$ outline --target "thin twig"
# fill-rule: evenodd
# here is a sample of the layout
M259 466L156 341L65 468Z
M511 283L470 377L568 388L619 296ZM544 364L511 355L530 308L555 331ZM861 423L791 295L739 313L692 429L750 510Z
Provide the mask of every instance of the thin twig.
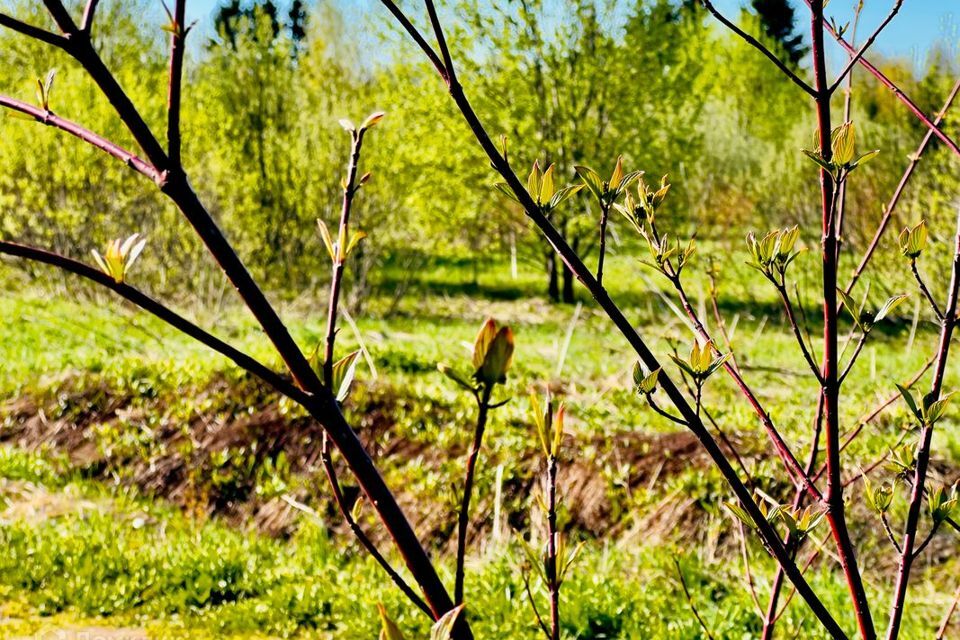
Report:
M452 84L456 82L456 74L452 59L433 0L424 0L432 27L438 44L438 47L443 58L444 76L448 85Z
M752 600L757 609L760 616L764 615L763 607L760 602L756 589L755 581L752 570L746 541L745 524L737 519L739 526L741 555L744 563L744 568L747 579L749 592Z
M844 369L838 378L838 383L842 384L849 373L850 373L854 366L865 345L870 332L868 331L862 331L853 353Z
M915 550L913 555L914 559L920 556L925 548L933 538L937 532L939 528L941 523L940 521L936 521L928 533L925 539L919 544Z
M942 640L947 636L945 636L947 628L960 600L960 588L959 586L947 611L945 613L941 623L938 628L937 634L935 640Z
M0 106L31 117L37 122L63 131L118 159L136 171L156 182L160 182L162 178L157 168L129 151L72 121L59 117L52 112L9 97L0 95Z
M714 637L699 613L689 591L678 560L675 556L673 559L680 582L690 608L699 625L710 640L714 640Z
M771 280L778 292L782 301L788 323L793 331L795 338L800 348L805 361L810 368L816 379L822 383L822 374L807 345L798 322L790 299L784 284Z
M878 227L859 264L855 270L845 290L849 294L865 269L876 250L883 234L896 209L902 195L908 183L934 135L933 129L928 129L915 152L909 156L910 161L904 171L898 184L886 206ZM939 127L945 118L960 90L960 78L955 83L943 106L936 117L933 123Z
M829 92L834 93L839 86L871 46L879 35L893 19L897 14L902 5L903 0L896 0L896 1L890 12L884 20L864 43L851 57L848 63L830 87Z
M81 31L89 35L92 29L93 24L96 12L99 2L99 0L87 0L81 23Z
M788 473L795 481L802 483L817 501L823 499L819 491L809 480L799 462L777 429L769 415L757 396L744 379L735 363L728 361L723 363L723 368L734 381L758 417ZM669 278L674 286L686 314L692 323L697 334L704 340L714 345L717 355L721 355L712 337L694 309L682 283L681 276L674 274Z
M138 307L157 317L178 330L231 360L237 365L293 399L301 399L305 396L286 379L262 363L209 333L177 313L162 303L152 298L129 284L116 282L112 277L93 267L78 261L50 251L17 243L0 240L0 253L49 265L76 275L109 289Z
M465 561L467 537L469 525L469 511L478 459L486 426L492 391L492 385L485 384L481 392L477 395L478 413L472 446L467 459L464 486L458 518L458 530L455 575L454 604L458 605L463 603L465 575Z
M420 48L430 61L444 80L445 82L447 78L447 71L444 64L436 52L426 41L418 29L417 29L393 0L381 0L381 2L390 12L411 38Z
M902 553L902 550L893 533L885 513L881 513L880 518L884 529L889 540L898 553Z
M924 297L930 305L938 320L943 320L944 315L936 301L927 286L919 271L917 264L917 260L914 258L910 260L910 265L912 273L918 285L920 290Z
M764 45L755 38L744 31L735 24L720 13L714 6L710 0L701 0L702 4L713 16L747 43L759 51L775 64L787 77L808 94L815 97L816 93L815 89L802 79L784 62L780 59Z
M324 458L323 463L331 485L333 489L335 502L352 532L366 551L381 567L388 575L391 580L415 606L427 615L432 617L432 613L429 607L424 601L406 582L379 551L352 516L346 505L346 501L332 468L332 462L327 469L328 459ZM315 513L312 509L308 510L305 506L290 500L286 502L295 508L308 513Z
M521 573L522 578L529 601L530 600L532 608L539 626L547 639L550 640L551 636L550 630L544 621L540 613L531 589L528 575L525 571Z

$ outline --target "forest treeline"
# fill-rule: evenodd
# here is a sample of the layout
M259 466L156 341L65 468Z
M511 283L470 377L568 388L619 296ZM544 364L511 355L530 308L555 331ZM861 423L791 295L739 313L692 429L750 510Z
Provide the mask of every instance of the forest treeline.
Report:
M493 176L429 66L415 54L375 3L367 7L323 0L313 3L227 3L210 26L196 27L187 65L184 147L196 188L254 271L275 290L292 292L325 276L326 256L317 234L316 218L335 219L349 142L338 121L382 110L388 113L366 150L362 170L373 174L354 220L370 237L354 258L358 284L382 261L391 261L410 273L430 258L506 259L512 253L544 270L544 287L557 297L572 295L572 285L514 203L492 189ZM523 178L534 161L555 163L558 180L574 181L574 164L588 164L607 174L621 153L628 170L644 170L651 184L667 173L674 188L665 212L696 233L741 243L744 232L816 217L819 193L808 178L813 168L799 150L809 146L814 129L806 96L793 85L777 81L779 71L736 37L717 28L694 3L663 0L523 0L493 4L452 0L444 6L462 65L460 76L491 132L506 135L510 161ZM83 143L62 134L37 135L36 124L5 117L0 126L0 234L84 258L111 238L141 232L148 238L149 276L155 288L207 290L218 279L178 215L151 184ZM845 242L857 245L867 238L924 131L885 88L858 71L854 76L852 114L863 146L883 150L850 188ZM56 69L50 109L136 149L96 87L61 53L7 31L0 34L0 91L33 102L37 79ZM143 16L163 9L148 0L106 2L96 43L130 95L151 121L161 122L166 112L167 35ZM924 64L872 56L930 114L939 109L957 74L957 52L934 46ZM959 181L939 149L927 153L899 209L900 222L950 215ZM763 0L736 19L797 67L805 65L806 52L788 4ZM586 253L597 240L597 211L582 193L553 220L576 249ZM14 0L16 15L47 25L38 3ZM612 252L633 250L619 237L613 220Z

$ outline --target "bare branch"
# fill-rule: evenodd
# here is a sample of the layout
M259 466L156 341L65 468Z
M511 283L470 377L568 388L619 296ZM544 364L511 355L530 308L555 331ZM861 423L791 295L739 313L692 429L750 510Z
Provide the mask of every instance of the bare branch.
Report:
M936 316L941 321L944 317L943 313L940 309L935 299L929 290L924 280L919 271L917 264L917 260L914 258L910 260L911 270L921 292L930 305Z
M437 12L433 0L425 0L425 4L429 15L430 20L443 60L443 65L446 71L445 78L448 84L457 82L456 75L452 59Z
M56 253L25 245L7 241L0 241L0 253L56 267L107 288L113 291L138 307L157 317L183 333L225 356L243 369L253 374L277 390L295 400L303 399L306 395L289 381L255 359L212 335L156 300L137 289L125 283L118 283L110 276L96 268Z
M863 349L867 340L869 334L868 330L861 333L861 334L851 357L844 369L838 377L838 384L842 384L845 379L852 369Z
M834 93L845 78L851 71L871 46L879 35L899 12L904 0L896 0L896 1L890 12L885 19L857 51L851 57L844 69L843 69L829 89L829 93Z
M802 484L814 499L818 501L822 500L822 494L812 482L778 430L757 396L742 376L736 364L728 359L722 366L733 380L755 412L772 442L788 473L795 482ZM679 277L675 273L670 279L678 293L682 305L700 338L715 345L715 342L694 309ZM813 367L819 380L819 371ZM716 355L721 355L718 349Z
M910 161L884 210L884 214L870 243L845 290L848 295L863 272L879 245L880 240L888 224L891 219L908 182L934 135L934 129L928 129L916 151L910 157ZM942 108L933 123L939 127L960 91L960 79L958 79L947 98Z
M696 607L688 588L678 560L675 556L673 559L679 579L688 603L697 621L709 640L714 640L714 637L699 613Z
M125 164L157 183L162 182L162 174L154 166L127 150L81 126L73 122L60 117L49 111L9 97L0 95L0 106L33 118L36 122L62 130L120 160Z
M81 31L89 35L92 28L99 0L87 0L81 23Z
M393 0L381 0L381 2L391 13L397 21L420 48L430 61L444 80L446 82L448 78L446 67L436 52L426 41L420 32L410 21L404 13Z
M950 606L945 613L940 625L939 626L935 640L943 640L945 637L946 631L952 617L960 601L960 587L958 587Z
M78 29L76 24L63 4L60 0L43 0L46 7L57 25L66 36L70 36L77 33Z
M61 35L56 34L16 19L6 14L0 13L0 26L4 27L45 43L62 49L66 47L68 43L68 39Z
M782 301L788 322L794 334L796 340L801 350L804 359L810 368L815 378L822 383L822 374L809 349L796 317L793 305L784 284L772 281L780 296Z
M167 152L170 162L170 168L175 171L182 171L181 150L181 105L183 68L185 49L185 41L188 31L185 22L185 10L186 0L176 0L173 16L172 32L170 38L170 54L168 100L167 114L168 118L167 134L168 148Z
M889 524L886 514L881 514L880 517L885 532L888 539L896 550L898 554L903 552L900 545L896 540L894 535Z
M920 556L922 552L933 538L937 532L941 523L937 520L931 528L926 537L916 548L912 557L916 558Z
M803 80L785 63L780 59L764 45L755 38L744 31L735 24L720 13L714 6L710 0L701 0L704 7L719 21L750 45L762 53L769 59L793 82L811 96L816 97L816 90Z
M376 547L356 521L347 506L345 498L329 453L328 442L325 437L324 445L325 453L321 456L323 466L333 493L335 504L349 527L361 545L375 560L410 601L428 616L432 617L432 613L429 607L417 593L410 587Z

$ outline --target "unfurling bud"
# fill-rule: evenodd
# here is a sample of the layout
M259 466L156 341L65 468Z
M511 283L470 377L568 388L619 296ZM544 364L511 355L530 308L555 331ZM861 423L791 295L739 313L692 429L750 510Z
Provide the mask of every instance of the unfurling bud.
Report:
M92 249L92 254L99 268L113 279L118 284L123 283L127 273L141 253L145 245L145 239L138 240L140 234L134 233L121 243L119 239L111 240L108 244L105 252L102 256L98 251Z
M924 220L921 220L918 224L912 227L904 228L899 235L899 242L901 253L906 257L912 260L918 258L927 245L928 233Z
M511 366L514 349L514 340L513 333L510 327L506 326L498 328L493 318L487 320L481 328L476 338L473 355L474 377L478 382L488 385L505 382L507 372Z

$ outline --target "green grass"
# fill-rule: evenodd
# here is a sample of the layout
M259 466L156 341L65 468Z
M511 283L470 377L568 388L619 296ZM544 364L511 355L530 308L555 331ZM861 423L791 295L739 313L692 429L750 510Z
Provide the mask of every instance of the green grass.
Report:
M114 456L119 484L91 479L95 470L72 467L56 449L30 453L7 447L0 454L3 497L11 517L0 526L4 554L0 570L9 634L29 632L51 622L143 626L157 637L375 637L375 603L382 601L414 638L426 626L351 542L327 537L328 525L304 519L288 538L273 539L216 519L197 518L125 487L125 465L131 455L148 461L167 454L150 435L163 426L187 430L198 413L226 421L277 399L263 393L224 359L111 298L98 295L77 301L32 288L0 295L0 399L32 398L52 419L77 417L106 398L125 398L123 417L95 427L98 447ZM669 433L675 427L654 414L628 390L633 358L622 335L586 300L560 370L558 364L574 309L525 295L541 286L537 273L525 268L513 284L504 265L488 265L473 272L462 264L434 263L389 317L390 297L375 295L356 320L378 375L363 366L346 409L349 420L363 430L373 407L389 409L387 437L416 442L436 464L390 459L383 461L388 482L438 509L448 509L450 482L459 482L459 461L448 453L468 440L474 407L435 367L441 361L466 369L471 341L482 319L490 314L516 327L516 362L501 396L512 400L494 414L478 482L478 495L493 494L496 467L503 464L506 482L525 480L534 471L519 464L536 452L524 398L529 390L548 384L570 404L568 463L602 461L607 493L624 525L615 537L600 540L574 530L588 544L563 596L566 633L571 638L698 638L701 633L680 588L672 558L678 556L696 606L717 638L754 638L760 622L751 603L730 522L720 505L730 494L714 470L695 465L638 490L624 491L615 445L617 433ZM720 308L736 327L733 341L746 376L800 456L806 457L816 393L768 286L734 257L720 279ZM509 540L487 538L469 563L468 600L479 638L537 636ZM876 332L844 388L843 421L847 429L923 364L935 345L935 332L922 324L911 348L905 348L910 324L901 319ZM626 256L615 256L608 269L607 283L657 354L689 350L690 332L650 285L667 286ZM954 587L949 578L959 566L943 552L957 539L948 531L927 564L918 565L904 637L926 637ZM767 446L753 415L729 380L719 374L708 386L705 405L721 426L754 454ZM864 509L854 509L853 523L876 611L884 612L893 554ZM279 368L262 334L245 312L230 304L198 310L196 321ZM907 413L896 404L849 449L849 470L873 462L897 437ZM309 295L282 307L300 343L310 349L323 337L323 297ZM829 565L817 564L811 576L831 611L849 611L844 584ZM291 474L277 461L257 486L278 493L309 485L316 500L325 496L319 481ZM56 501L59 495L94 505L88 510L27 517L13 508L27 499ZM950 470L960 465L960 440L951 414L937 436L938 465ZM637 529L654 509L690 501L693 518L651 531ZM800 599L794 599L783 619L783 636L818 637L815 625ZM752 454L747 460L759 484L789 499L774 462ZM759 546L751 543L751 559L762 601L774 569ZM692 273L688 291L705 306L706 279ZM530 507L530 496L514 496L504 509L522 516ZM340 336L341 353L356 347L357 336L345 325ZM438 547L445 579L450 577L448 559ZM958 385L958 370L950 369L947 388ZM291 418L296 408L280 403Z

